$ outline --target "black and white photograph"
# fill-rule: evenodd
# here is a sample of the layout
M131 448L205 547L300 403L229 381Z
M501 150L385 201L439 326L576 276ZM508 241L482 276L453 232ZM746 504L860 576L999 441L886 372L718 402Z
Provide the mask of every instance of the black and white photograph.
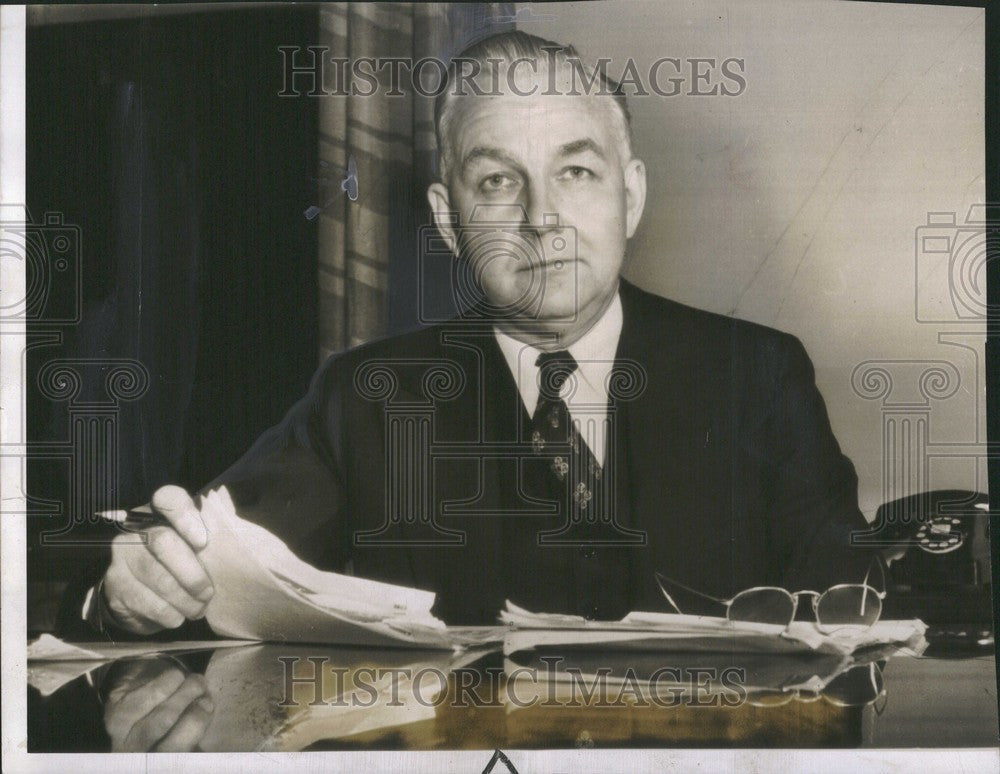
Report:
M870 2L862 0L597 0L542 3L282 3L50 4L0 7L0 489L2 493L3 769L14 772L319 770L501 773L679 771L1000 771L993 581L1000 536L991 534L989 488L1000 486L996 250L1000 19L989 3Z

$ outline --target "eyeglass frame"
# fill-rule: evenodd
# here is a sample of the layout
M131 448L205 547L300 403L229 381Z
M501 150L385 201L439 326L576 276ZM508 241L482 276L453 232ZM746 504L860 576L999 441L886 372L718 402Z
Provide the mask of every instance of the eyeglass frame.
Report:
M843 624L838 627L858 627L871 628L880 620L882 611L881 605L887 595L887 590L880 591L867 583L872 569L870 566L862 583L843 583L832 586L822 592L807 590L791 592L782 587L770 586L755 586L741 591L728 600L718 598L698 591L666 576L658 571L654 571L654 575L661 592L678 614L684 614L664 586L664 581L698 596L724 605L726 609L726 620L731 623L737 623L728 616L732 605L742 595L757 591L779 591L785 593L792 601L791 616L781 631L786 631L792 624L798 611L799 596L811 596L815 624L818 628L825 626L819 621L817 613L820 599L831 591L846 588L856 588L869 589L880 602L879 616L869 624ZM885 584L885 574L880 561L874 560L883 575L883 587ZM765 625L780 625L763 622L741 621L745 623L757 623Z

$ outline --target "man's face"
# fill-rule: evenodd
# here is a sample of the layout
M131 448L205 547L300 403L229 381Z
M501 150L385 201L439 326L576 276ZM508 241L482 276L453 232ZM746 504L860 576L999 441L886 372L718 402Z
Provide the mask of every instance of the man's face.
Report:
M456 97L450 124L451 162L446 185L434 184L428 194L442 231L455 248L457 242L491 305L514 311L524 322L559 323L571 328L577 323L588 327L615 294L626 243L638 224L646 192L642 162L621 157L626 152L609 97L509 95ZM442 224L441 213L458 212L459 229Z

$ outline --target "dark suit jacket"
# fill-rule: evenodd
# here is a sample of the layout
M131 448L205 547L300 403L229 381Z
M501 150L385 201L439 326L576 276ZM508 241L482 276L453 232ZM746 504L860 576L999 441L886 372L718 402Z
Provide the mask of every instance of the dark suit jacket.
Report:
M632 609L669 610L653 579L655 570L709 594L726 597L755 584L817 589L863 578L871 558L850 547L850 532L866 525L857 507L856 474L834 439L808 356L796 338L768 328L690 308L622 283L623 325L616 362L623 367L610 402L615 438L610 448L617 544L593 546L558 541L566 520L550 503L532 501L520 485L520 460L531 452L523 433L528 421L513 379L489 327L456 321L372 343L330 358L317 373L308 394L238 462L210 485L227 484L241 513L280 535L302 558L321 567L436 591L436 613L450 623L492 623L505 598L535 610L616 617Z

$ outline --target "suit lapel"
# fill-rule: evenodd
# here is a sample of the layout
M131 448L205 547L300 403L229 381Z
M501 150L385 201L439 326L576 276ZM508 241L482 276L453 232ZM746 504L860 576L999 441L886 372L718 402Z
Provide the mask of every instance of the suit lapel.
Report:
M628 526L646 534L646 545L635 552L632 565L635 605L641 609L662 608L662 601L654 581L654 570L670 564L669 553L678 545L679 523L692 515L676 513L672 508L678 459L684 454L690 433L690 389L686 349L689 343L680 340L671 316L653 308L643 292L622 280L623 325L616 361L621 366L639 368L644 387L632 399L612 398L619 427L616 442L619 458L624 464L624 480L619 480L619 509L627 519Z
M503 604L503 591L507 586L504 567L500 561L504 539L503 519L510 506L506 492L515 489L507 479L511 462L503 464L497 458L496 445L516 442L519 417L523 420L523 409L512 377L490 329L471 330L457 326L442 332L442 357L458 363L465 377L465 386L454 399L437 405L435 440L435 509L445 527L463 532L466 540L461 547L441 550L438 562L448 579L439 587L460 590L448 605L459 609L447 617L462 620L493 619ZM450 454L448 446L452 446L458 454Z

